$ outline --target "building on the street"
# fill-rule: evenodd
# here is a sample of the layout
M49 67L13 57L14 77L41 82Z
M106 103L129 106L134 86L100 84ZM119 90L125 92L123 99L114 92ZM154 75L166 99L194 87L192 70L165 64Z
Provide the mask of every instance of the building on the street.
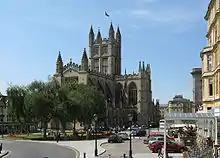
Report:
M99 29L95 39L95 37L92 25L89 34L89 41L88 56L85 48L82 54L82 59L80 64L76 64L71 60L64 65L60 51L56 63L56 72L54 75L54 79L58 81L61 85L64 82L73 82L86 84L97 87L104 94L106 98L106 104L107 108L106 115L108 119L106 121L106 125L111 126L122 125L128 122L128 113L134 112L138 114L138 124L146 124L153 116L152 111L154 107L152 103L151 76L151 71L150 64L145 65L143 61L136 64L139 66L138 71L130 74L125 71L122 76L121 63L122 57L121 44L122 37L118 26L116 33L111 22L109 30L109 38L103 38Z
M197 112L199 107L202 103L202 69L200 68L193 68L191 72L191 74L193 78L193 101L195 105L195 109Z
M160 119L160 108L159 110L160 106L159 99L156 99L156 103L154 100L154 98L152 104L153 104L152 113L150 121L152 122L159 123Z
M164 119L164 115L168 112L168 104L160 104L159 107L160 115L160 119Z
M214 107L220 107L220 71L219 73L220 67L219 68L220 60L219 58L220 54L220 4L219 6L220 2L219 0L211 0L209 4L207 12L205 16L205 20L207 21L208 29L206 36L208 40L208 45L204 48L200 54L202 62L202 92L203 106L208 110L212 109Z
M182 95L176 95L172 98L174 99L168 102L168 113L194 113L195 111L195 106L193 102L188 99L185 98L184 99Z

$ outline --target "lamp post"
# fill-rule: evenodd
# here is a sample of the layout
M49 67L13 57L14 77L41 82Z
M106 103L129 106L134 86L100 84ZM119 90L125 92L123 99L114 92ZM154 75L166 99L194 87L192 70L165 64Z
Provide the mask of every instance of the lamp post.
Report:
M95 113L93 117L94 117L94 121L95 125L94 123L95 129L95 151L94 151L96 158L98 156L97 143L97 129L96 125L97 121L97 116Z
M148 136L150 136L150 134L151 122L152 121L148 120Z
M132 158L132 130L131 129L132 125L132 121L133 117L132 114L128 114L128 116L130 127L130 137L129 150L129 158Z

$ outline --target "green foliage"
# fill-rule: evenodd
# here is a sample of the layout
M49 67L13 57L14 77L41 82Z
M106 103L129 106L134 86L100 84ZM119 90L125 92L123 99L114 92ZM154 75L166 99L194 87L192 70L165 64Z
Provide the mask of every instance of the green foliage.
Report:
M46 124L53 118L59 119L64 129L67 122L77 121L81 122L85 125L90 126L91 122L92 124L94 113L100 118L105 118L105 99L103 95L98 91L92 87L87 85L66 83L61 86L55 81L45 82L37 81L33 81L31 84L24 86L11 85L7 90L7 94L9 98L10 112L14 117L18 121L22 123L33 121L42 122L46 130Z
M9 103L9 107L10 113L13 118L14 119L20 122L24 121L25 120L25 116L27 113L27 108L24 103L25 102L26 92L27 92L25 88L25 87L20 86L16 86L10 85L10 86L7 90L7 94Z

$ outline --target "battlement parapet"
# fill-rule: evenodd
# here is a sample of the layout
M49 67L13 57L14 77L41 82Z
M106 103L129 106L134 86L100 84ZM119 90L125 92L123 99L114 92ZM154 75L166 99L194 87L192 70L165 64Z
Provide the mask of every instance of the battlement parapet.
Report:
M128 74L117 76L116 77L117 80L122 80L126 78L129 79L140 78L139 73L134 73L132 74Z
M75 70L80 71L81 67L82 66L71 61L70 62L65 65L64 65L63 69L64 71L71 68Z
M105 74L101 73L96 71L90 70L87 72L91 75L94 75L105 78L112 80L115 78L111 75L107 74Z

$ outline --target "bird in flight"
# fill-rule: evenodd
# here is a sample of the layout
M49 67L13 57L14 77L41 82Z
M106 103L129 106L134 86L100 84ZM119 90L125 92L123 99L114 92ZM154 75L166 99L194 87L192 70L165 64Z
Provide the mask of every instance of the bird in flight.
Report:
M105 14L104 12L105 16L109 17L109 15L106 11Z

